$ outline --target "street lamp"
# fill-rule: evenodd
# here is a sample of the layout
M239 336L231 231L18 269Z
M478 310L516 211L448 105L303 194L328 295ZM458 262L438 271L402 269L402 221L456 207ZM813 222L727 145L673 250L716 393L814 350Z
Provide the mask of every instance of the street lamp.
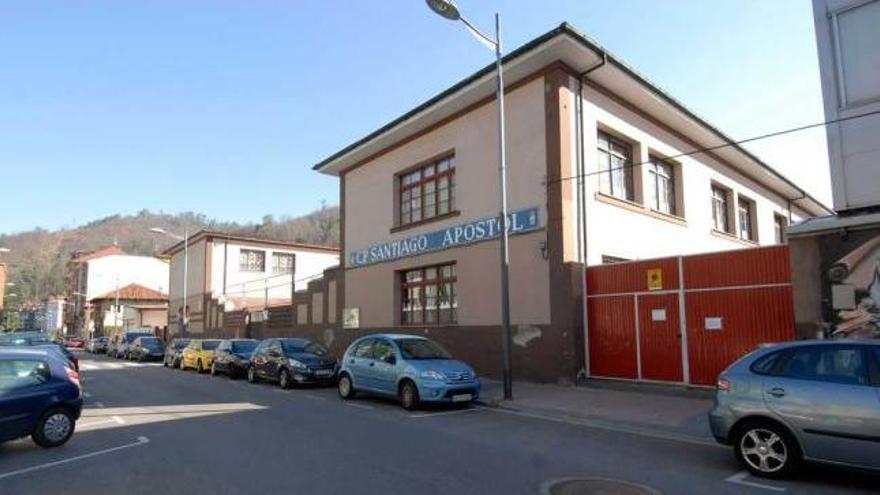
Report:
M188 323L187 310L187 297L188 293L187 289L188 269L188 229L185 228L183 236L171 233L159 227L152 227L150 232L167 236L173 239L180 241L182 240L184 245L184 258L183 281L183 289L182 320L180 337L184 339L186 332Z
M501 259L500 260L502 320L502 357L504 398L508 400L512 399L511 346L509 281L509 243L507 227L508 222L507 213L507 176L504 119L504 94L499 13L495 13L495 39L491 38L483 33L463 17L455 4L450 0L426 0L427 5L440 16L448 20L461 21L480 42L494 50L496 58L496 87L499 169L499 175L501 195L500 200Z

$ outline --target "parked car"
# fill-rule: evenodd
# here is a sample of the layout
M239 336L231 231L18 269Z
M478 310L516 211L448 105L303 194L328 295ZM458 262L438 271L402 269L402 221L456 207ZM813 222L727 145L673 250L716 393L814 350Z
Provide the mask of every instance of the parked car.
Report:
M219 345L221 341L218 339L192 339L189 343L183 350L181 354L180 365L181 370L192 368L196 369L199 374L209 370L213 360L215 350Z
M813 340L766 346L749 354L728 367L718 378L715 403L709 414L712 433L719 442L733 446L736 457L748 471L757 476L779 478L791 475L804 460L870 469L880 469L880 342L874 340L854 341L835 341Z
M183 350L189 343L191 339L181 338L174 338L166 347L163 361L163 365L167 367L178 368L180 364L181 355Z
M338 393L344 399L351 399L360 391L384 396L397 397L404 408L410 410L418 408L421 403L465 403L475 401L479 396L481 384L474 370L465 363L455 360L438 344L426 338L412 335L382 334L362 337L352 343L344 354L338 382Z
M128 352L128 359L130 360L142 362L155 360L160 361L164 361L164 347L160 338L151 336L152 337L138 337L132 344Z
M151 331L135 330L127 330L121 337L117 349L116 358L129 359L129 354L131 346L136 339L142 337L152 337L156 336Z
M68 337L66 340L65 345L70 348L83 348L85 345L85 340L81 338L77 337Z
M79 361L78 357L64 346L53 343L47 343L38 345L30 346L27 348L35 349L51 353L53 355L67 364L76 371L79 371Z
M106 351L106 355L118 359L122 357L123 348L124 344L118 336L112 340L108 343Z
M79 367L79 361L78 357L64 346L46 338L40 335L34 335L30 336L24 335L8 336L0 339L0 348L5 347L38 349L47 352L51 352L58 358L68 363L74 370L78 371Z
M99 338L92 339L89 344L87 350L95 354L106 353L107 346L109 342L109 337L97 337Z
M236 378L245 374L249 365L251 356L259 343L256 339L230 339L228 340L223 340L217 348L210 369L211 375L225 374L231 378Z
M247 380L252 383L262 380L276 381L283 388L289 388L295 384L333 384L338 370L337 360L331 356L327 348L322 345L303 338L274 338L262 341L254 351L247 369Z
M0 443L30 435L37 444L43 447L55 447L64 444L72 435L81 412L83 402L78 373L67 366L53 354L33 348L0 348Z

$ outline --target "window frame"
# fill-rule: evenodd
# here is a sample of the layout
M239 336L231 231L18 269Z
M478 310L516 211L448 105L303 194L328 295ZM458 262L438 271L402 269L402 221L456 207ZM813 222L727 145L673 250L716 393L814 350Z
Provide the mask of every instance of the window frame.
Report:
M400 298L398 315L401 326L433 326L458 325L458 305L457 262L447 262L443 263L414 267L398 271L399 289ZM412 316L417 310L407 311L409 290L413 288L420 288L419 305L420 321L412 321ZM442 289L447 284L451 285L451 295L447 295L449 302L449 321L441 321L442 310L440 302ZM434 313L433 321L426 321L429 313L426 292L428 287L435 287L434 307L429 311ZM421 272L420 277L417 281L407 282L407 273ZM427 279L427 271L434 269L436 274L434 279ZM443 269L452 267L452 275L447 277L443 275Z
M271 260L272 258L271 266L272 274L293 274L295 271L295 253L277 252L271 252ZM290 259L290 265L289 270L278 270L276 260L280 259Z
M635 174L633 156L635 147L633 143L600 128L597 132L596 144L597 164L599 179L599 192L625 201L636 202L635 179ZM622 172L624 176L622 180L624 191L622 196L615 194L614 185L614 172L617 168L612 166L612 157L616 157L624 161ZM628 150L628 154L615 151L614 146ZM608 144L607 148L602 148L601 143L603 138ZM605 190L602 179L607 174L605 180L609 190Z
M717 183L713 182L710 187L710 202L713 225L713 230L727 234L733 234L733 227L731 224L730 205L732 190ZM716 196L716 192L720 192L722 195L721 210L723 214L723 226L719 226L718 209L717 205L719 200Z
M757 205L755 201L746 196L741 195L737 195L736 212L737 237L745 241L754 242L758 242L757 217ZM747 222L743 222L743 205L747 206L745 218Z
M454 152L447 152L426 160L395 174L395 228L402 228L425 223L448 217L457 213L455 187L456 165ZM413 209L414 191L418 191L418 210ZM414 182L407 183L408 178L415 174L419 176ZM430 217L426 217L427 207L433 207L433 213ZM440 188L442 179L446 179L446 188ZM413 211L418 211L419 215L418 220L413 218ZM445 161L447 168L442 171L438 170ZM442 191L446 191L446 200L441 200ZM430 196L433 200L432 204L428 205L426 199ZM446 211L441 212L441 205L445 205ZM431 174L426 174L427 170L431 170ZM428 192L429 185L432 191ZM408 192L409 196L404 199Z
M239 272L250 273L265 273L266 269L266 251L264 250L245 248L241 248L239 251ZM261 270L249 269L249 262L242 264L242 256L246 254L254 253L262 255Z
M774 213L774 234L775 240L777 244L785 244L787 241L787 237L785 231L788 226L788 220L785 216L778 213Z
M652 196L651 204L647 206L652 210L666 215L678 216L681 209L678 204L678 189L676 169L676 164L655 155L650 155L647 165L648 178L651 183L649 186L649 192ZM666 194L669 210L662 209L660 203L660 178L666 179L667 189ZM662 176L659 171L661 167L669 170Z

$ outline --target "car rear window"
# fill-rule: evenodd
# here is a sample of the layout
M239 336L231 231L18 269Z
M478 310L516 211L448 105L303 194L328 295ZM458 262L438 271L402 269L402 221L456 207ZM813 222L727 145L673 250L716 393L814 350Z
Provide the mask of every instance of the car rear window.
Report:
M761 375L769 375L773 373L783 354L780 350L776 352L773 352L761 357L754 361L750 367L750 370L754 373Z
M221 341L217 340L206 340L202 342L202 349L205 350L213 350L217 348Z

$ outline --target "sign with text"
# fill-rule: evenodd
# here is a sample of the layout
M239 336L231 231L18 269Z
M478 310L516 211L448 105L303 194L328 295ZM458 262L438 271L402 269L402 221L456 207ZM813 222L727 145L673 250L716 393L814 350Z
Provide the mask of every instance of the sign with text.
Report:
M663 289L662 274L662 270L659 268L652 269L648 269L646 273L647 283L647 289L650 291Z
M359 267L450 248L462 246L499 237L501 232L500 225L500 215L492 218L483 219L427 233L387 242L352 252L349 259L349 267ZM507 229L510 236L540 229L539 207L531 207L508 213Z

